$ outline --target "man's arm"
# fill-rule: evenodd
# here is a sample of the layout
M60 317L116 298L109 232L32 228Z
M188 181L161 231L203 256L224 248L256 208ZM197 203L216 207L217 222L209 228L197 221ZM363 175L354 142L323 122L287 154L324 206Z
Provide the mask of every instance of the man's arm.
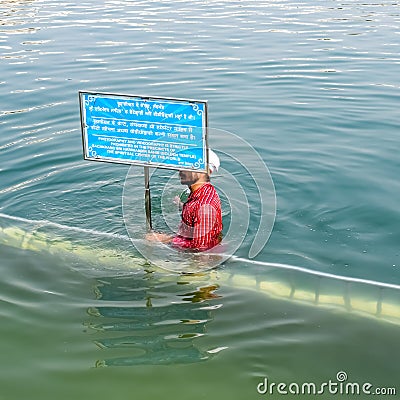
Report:
M179 235L173 238L172 243L178 247L189 248L201 251L207 250L210 246L213 241L213 230L217 217L217 210L213 206L209 204L205 204L199 208L194 222L194 226L190 228L191 233L190 237L186 237Z

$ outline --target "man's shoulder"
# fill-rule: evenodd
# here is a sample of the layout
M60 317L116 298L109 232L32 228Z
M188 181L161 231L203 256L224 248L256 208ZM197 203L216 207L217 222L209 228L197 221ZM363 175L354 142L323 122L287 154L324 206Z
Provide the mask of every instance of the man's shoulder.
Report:
M209 182L208 182L201 188L202 190L202 194L205 195L218 195L216 188Z
M215 205L215 204L220 202L219 196L216 189L215 188L211 183L208 183L201 188L203 189L199 199L201 203L206 204L211 204Z

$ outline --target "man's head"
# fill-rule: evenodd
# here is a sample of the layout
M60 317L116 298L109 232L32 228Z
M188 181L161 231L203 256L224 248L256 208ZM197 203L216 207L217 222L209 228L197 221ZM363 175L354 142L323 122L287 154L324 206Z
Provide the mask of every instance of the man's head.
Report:
M209 178L208 174L204 173L194 172L190 171L180 170L179 175L181 182L182 185L186 185L190 187L192 185L198 182L205 182L209 181Z
M190 186L196 183L204 182L208 182L210 180L209 175L218 170L220 163L219 157L217 156L215 152L209 149L208 157L209 169L209 173L201 172L196 172L181 170L179 171L179 175L182 185L186 185Z

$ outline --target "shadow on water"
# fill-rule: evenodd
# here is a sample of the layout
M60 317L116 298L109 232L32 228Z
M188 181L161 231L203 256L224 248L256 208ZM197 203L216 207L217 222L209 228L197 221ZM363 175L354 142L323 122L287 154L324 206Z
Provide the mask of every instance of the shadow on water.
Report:
M178 281L174 280L167 282L159 280L154 273L146 273L140 277L136 276L122 276L98 278L94 291L97 301L96 306L87 309L89 317L85 324L93 335L92 340L105 353L102 359L95 363L96 367L113 366L184 364L206 361L224 348L203 350L197 340L207 333L207 324L213 320L215 312L222 305L217 303L219 297L216 293L218 285L198 286L189 278Z

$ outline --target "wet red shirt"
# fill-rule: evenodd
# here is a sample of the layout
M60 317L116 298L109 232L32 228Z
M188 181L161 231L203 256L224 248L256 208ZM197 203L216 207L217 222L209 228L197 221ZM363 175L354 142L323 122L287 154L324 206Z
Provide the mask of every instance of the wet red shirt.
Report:
M184 248L189 248L194 250L203 251L211 248L220 243L222 235L222 220L221 205L219 197L214 187L209 183L205 183L204 185L192 192L183 206L182 213L182 219L178 229L178 233L173 240L173 245Z

